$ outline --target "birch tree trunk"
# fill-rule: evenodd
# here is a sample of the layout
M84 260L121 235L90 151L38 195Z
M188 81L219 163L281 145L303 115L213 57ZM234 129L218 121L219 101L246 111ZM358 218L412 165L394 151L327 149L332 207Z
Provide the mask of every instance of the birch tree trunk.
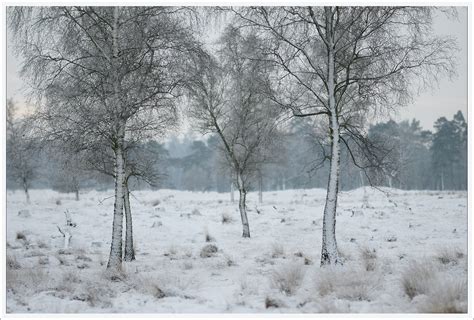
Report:
M235 182L231 181L230 188L230 195L231 201L233 204L235 200L234 195L234 183Z
M442 169L441 174L441 189L443 192L445 188L444 185L444 172Z
M124 205L125 213L126 227L125 242L124 261L131 261L135 260L135 253L133 243L133 234L132 219L130 203L129 194L128 183L125 179L124 188Z
M125 175L124 150L124 144L126 120L122 118L118 114L117 125L117 136L114 147L115 155L115 188L114 211L111 246L109 260L107 265L107 269L118 271L122 269L122 244L123 222L124 191ZM114 21L112 33L113 41L113 47L112 68L115 69L113 74L114 92L115 103L117 103L117 108L119 108L120 99L119 98L119 71L116 60L118 56L119 49L118 42L118 24L119 8L114 6Z
M258 200L261 205L263 202L263 177L261 172L259 170L258 177Z
M327 81L328 89L328 101L330 113L329 125L331 133L331 156L329 177L327 191L323 220L322 237L321 265L338 264L342 263L339 257L335 233L336 221L336 215L338 191L340 158L340 141L339 126L336 102L335 101L335 85L334 46L332 32L332 21L329 19L327 34L328 62L328 77ZM331 12L326 12L327 16L331 16Z
M23 178L23 187L26 198L27 203L30 204L31 200L30 202L30 196L27 182L25 178Z
M339 133L338 123L335 115L331 115L331 120L332 134L331 141L331 157L329 178L323 219L322 240L321 265L332 264L337 264L341 263L338 253L335 234L336 220L336 215L338 192L339 174L340 156Z
M242 237L246 238L250 238L250 233L249 226L246 209L246 192L241 174L242 173L238 173L237 175L237 179L239 191L239 209L243 228L243 232Z
M121 270L122 261L122 241L123 219L124 191L124 183L125 179L123 152L123 138L122 138L122 143L119 143L115 151L115 190L114 213L113 220L112 239L109 260L107 265L107 269Z

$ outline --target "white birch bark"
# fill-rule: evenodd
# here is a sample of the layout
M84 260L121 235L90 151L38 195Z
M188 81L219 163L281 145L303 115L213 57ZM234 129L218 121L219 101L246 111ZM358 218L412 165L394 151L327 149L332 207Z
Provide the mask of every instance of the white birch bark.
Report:
M124 176L125 178L123 155L122 157L123 149L122 151L123 146L120 142L115 152L116 161L115 166L115 192L114 213L113 220L112 239L109 260L107 265L107 269L111 269L120 270L122 262L122 241L123 219L124 191Z
M124 190L125 174L124 154L125 120L120 118L117 121L117 137L115 149L115 188L114 211L111 246L109 260L107 265L107 269L117 270L121 270L122 264L122 243L123 221ZM113 48L112 67L115 68L114 80L114 98L118 108L120 107L119 102L119 84L117 62L115 61L118 54L118 7L114 7L114 30L112 31L113 41Z
M241 174L239 172L237 175L237 180L239 191L239 209L241 217L243 232L242 237L246 238L250 238L250 233L249 226L246 209L246 192Z
M135 260L135 253L133 243L133 230L131 210L130 204L128 184L126 181L124 184L125 188L124 189L124 203L125 215L126 225L125 244L124 257L124 261L131 261Z
M261 205L263 202L263 177L261 172L259 172L258 175L258 200Z
M31 200L30 202L30 196L28 188L28 183L27 185L26 179L23 179L23 187L26 198L27 203L30 204Z
M327 30L328 54L328 76L327 80L328 92L328 101L330 112L330 117L329 122L331 134L331 156L329 177L323 218L322 239L321 265L334 264L341 264L338 252L335 233L336 223L336 213L338 192L340 157L340 140L338 116L336 106L334 85L335 81L334 48L332 30L332 21L330 18L331 13L327 12L328 18Z

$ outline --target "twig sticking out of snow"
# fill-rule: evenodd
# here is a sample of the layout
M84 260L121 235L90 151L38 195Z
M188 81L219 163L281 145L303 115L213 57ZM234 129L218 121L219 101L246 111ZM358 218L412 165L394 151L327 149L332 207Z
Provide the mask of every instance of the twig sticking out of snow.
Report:
M69 230L69 226L68 228L67 226L63 232L59 226L57 226L58 229L61 234L63 235L64 239L64 249L68 249L69 247L70 240L72 237L72 236Z
M75 227L78 225L75 223L73 223L68 210L67 209L64 213L66 218L66 226Z

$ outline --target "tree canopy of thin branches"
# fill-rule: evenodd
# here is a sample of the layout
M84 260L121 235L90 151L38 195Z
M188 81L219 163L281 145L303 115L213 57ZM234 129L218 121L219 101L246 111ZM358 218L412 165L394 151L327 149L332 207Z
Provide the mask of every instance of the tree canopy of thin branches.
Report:
M122 255L122 219L125 193L127 150L135 141L141 141L149 137L161 134L172 127L176 119L176 102L186 78L183 61L197 48L189 22L190 9L170 7L12 7L10 13L10 25L16 37L17 50L24 57L23 75L31 84L33 93L40 105L36 117L43 136L50 140L59 140L63 143L74 147L77 151L94 149L101 145L114 160L115 196L112 242L108 268L116 270L121 269Z
M321 116L325 118L326 135L330 146L330 169L324 213L321 264L337 264L342 262L338 254L335 233L341 145L348 148L354 164L365 171L370 168L382 167L386 158L367 137L367 120L374 115L385 114L408 102L419 90L434 83L442 75L451 76L455 73L453 51L456 47L453 38L433 35L432 22L435 8L427 7L255 7L233 8L222 8L234 14L236 24L265 40L260 47L264 60L273 64L276 71L272 75L274 101L297 117Z

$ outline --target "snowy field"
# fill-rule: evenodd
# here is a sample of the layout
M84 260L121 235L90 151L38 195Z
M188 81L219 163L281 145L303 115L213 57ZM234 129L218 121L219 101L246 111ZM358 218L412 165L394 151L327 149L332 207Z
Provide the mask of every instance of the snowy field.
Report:
M237 203L231 204L229 194L184 192L167 190L134 192L131 198L137 261L124 263L124 274L112 281L105 271L110 245L113 207L113 192L82 192L80 201L75 201L74 196L45 190L32 190L30 205L26 205L22 192L7 192L7 313L237 313L366 313L467 312L467 192L410 192L385 188L389 193L367 188L346 192L340 194L336 231L339 249L345 260L344 267L319 268L324 190L290 190L264 193L262 206L257 203L257 193L250 193L248 202L251 239L243 239ZM56 226L64 227L66 209L77 225L72 231L70 248L65 251L63 238ZM209 244L216 246L218 252L201 252Z

